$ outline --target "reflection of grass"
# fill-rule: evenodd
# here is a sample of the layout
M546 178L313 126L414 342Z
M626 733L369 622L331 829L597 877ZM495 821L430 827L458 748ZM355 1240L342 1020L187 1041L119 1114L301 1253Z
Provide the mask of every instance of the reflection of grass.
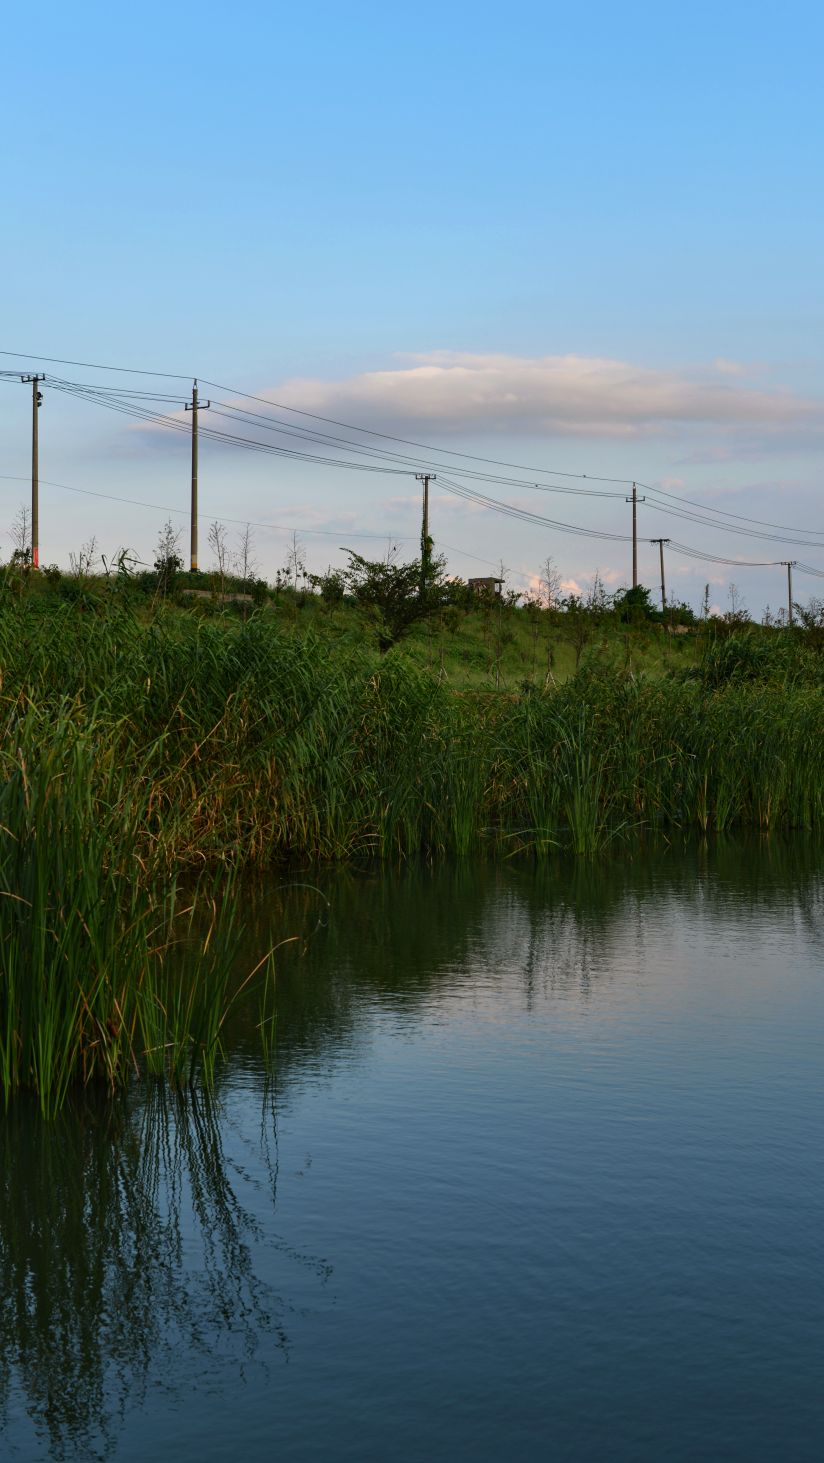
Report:
M167 1387L174 1373L185 1387L187 1359L199 1371L221 1351L220 1369L243 1368L264 1341L285 1348L284 1303L257 1274L254 1256L260 1244L259 1214L247 1211L233 1185L233 1170L224 1159L219 1111L205 1093L170 1092L159 1085L113 1101L75 1095L52 1124L43 1124L24 1100L0 1124L0 1417L6 1410L10 1389L19 1390L34 1426L48 1437L50 1457L98 1458L116 1453L118 1422L126 1407L139 1403L150 1385ZM263 1146L261 1176L275 1203L275 1167ZM312 1258L291 1253L288 1259L318 1269Z

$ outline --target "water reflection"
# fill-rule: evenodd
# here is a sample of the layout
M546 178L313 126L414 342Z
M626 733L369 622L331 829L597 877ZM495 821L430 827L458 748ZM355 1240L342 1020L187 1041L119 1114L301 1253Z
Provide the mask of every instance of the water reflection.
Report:
M411 1426L421 1423L413 1386L403 1392L403 1358L416 1343L420 1376L446 1323L431 1278L444 1253L439 1284L452 1294L452 1375L444 1374L446 1417L462 1354L476 1357L485 1331L475 1317L486 1293L499 1296L508 1356L491 1344L478 1400L465 1376L466 1418L493 1394L510 1357L510 1418L520 1416L522 1375L567 1367L568 1396L580 1382L606 1331L614 1337L614 1355L634 1356L633 1308L655 1301L650 1273L680 1297L738 1264L746 1305L730 1312L728 1365L738 1365L771 1254L807 1254L803 1217L808 1139L799 1118L814 1106L790 1086L814 1071L804 1043L821 1025L814 984L796 980L793 1006L766 956L759 971L768 1006L756 1008L752 972L763 952L761 934L812 968L824 953L821 848L774 839L622 852L600 863L498 864L315 873L316 888L279 879L249 890L250 947L299 933L279 959L276 1063L272 1079L260 1059L257 1004L252 998L227 1033L229 1059L214 1097L137 1088L115 1102L88 1093L48 1126L23 1102L0 1119L0 1412L9 1457L109 1457L134 1419L137 1434L165 1398L196 1426L206 1397L249 1398L257 1374L257 1416L270 1422L268 1375L291 1355L274 1411L288 1433L288 1457L344 1456L340 1420L376 1429L372 1456L390 1456L379 1413L357 1389L378 1375ZM471 1445L456 1434L443 1437L441 1456L501 1456L510 1440L491 1431ZM335 1328L328 1264L279 1237L285 1209L287 1233L329 1249L337 1286L351 1275ZM673 1348L670 1301L650 1317L650 1370ZM699 978L717 948L743 952L716 981L702 1001ZM334 1399L328 1431L311 1454L317 1392ZM779 1266L775 1307L792 1357L799 1323L779 1310L787 1278ZM616 1037L605 1030L613 1000L641 1015ZM279 1183L278 1137L291 1123L290 1189ZM502 1210L524 1257L522 1271L500 1242ZM327 1150L309 1179L294 1166L316 1142ZM585 1030L570 1023L566 1056L559 1039L562 1011L586 1014ZM394 1041L428 1022L434 1035L411 1051ZM351 1054L363 1056L352 1084L332 1085ZM448 1027L456 1012L465 1020L466 1051ZM695 1367L700 1368L707 1342L696 1320ZM775 1157L790 1217L778 1212ZM472 1018L485 1006L496 1026L484 1032ZM384 1045L370 1068L370 1043L380 1027ZM576 1438L580 1415L570 1401L569 1438ZM725 1249L729 1223L738 1222L736 1249ZM647 1026L654 993L664 1017ZM480 1310L493 1337L499 1320ZM731 1145L717 1161L727 1123Z
M49 1447L50 1457L108 1455L126 1409L142 1402L150 1385L167 1387L185 1355L187 1377L223 1351L236 1367L262 1349L287 1349L288 1303L262 1280L253 1252L264 1236L259 1203L249 1207L239 1198L238 1164L227 1155L220 1100L153 1087L116 1101L89 1095L71 1104L54 1124L43 1124L34 1108L19 1102L0 1123L0 1407L7 1417L11 1386L20 1389L34 1430ZM276 1201L277 1169L270 1110L260 1130L258 1180L271 1186L271 1212Z
M824 882L820 844L799 836L788 841L772 836L617 849L611 858L595 861L568 859L541 865L498 862L406 867L394 877L376 870L331 870L318 877L318 890L304 883L253 886L250 893L251 952L283 932L309 932L306 939L281 953L278 978L278 1082L284 1091L292 1065L304 1066L310 1053L357 1047L365 1010L392 1005L410 1014L431 1005L442 991L506 982L508 999L532 1011L536 1002L562 994L588 1003L599 990L602 999L629 956L640 972L648 966L651 926L669 912L678 928L688 932L702 923L728 937L736 929L773 916L789 930L797 924L808 945L824 954ZM253 1054L256 1040L254 1023L237 1023L234 1040Z

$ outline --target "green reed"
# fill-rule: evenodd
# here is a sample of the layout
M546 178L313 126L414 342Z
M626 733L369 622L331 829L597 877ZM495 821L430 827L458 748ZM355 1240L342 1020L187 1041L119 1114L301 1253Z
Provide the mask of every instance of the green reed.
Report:
M93 716L87 727L65 706L50 716L31 706L14 709L4 729L0 786L0 1082L6 1103L18 1089L33 1088L45 1114L57 1111L73 1083L103 1082L114 1088L135 1073L166 1075L177 1081L211 1078L221 1051L221 1028L236 988L235 961L239 904L235 878L205 874L187 883L184 899L176 880L151 867L152 844L143 837L149 775L138 763L125 768L116 757L117 727Z
M457 693L411 661L401 647L383 656L348 640L280 628L272 614L204 621L180 610L162 609L147 623L115 604L96 614L67 605L0 601L0 713L7 718L5 778L12 788L24 775L15 758L22 705L39 730L25 733L46 756L65 757L69 725L86 761L69 778L91 835L62 829L57 841L84 853L90 884L75 876L90 908L97 878L116 881L118 898L131 912L129 884L144 888L163 871L164 897L151 896L162 950L176 948L177 934L190 918L174 884L182 870L234 869L290 858L336 860L468 854L483 847L546 856L561 848L589 857L632 829L820 828L824 819L824 688L815 656L783 642L768 657L732 642L708 646L705 660L690 677L635 678L614 666L587 669L558 689L527 694ZM88 917L82 939L112 953L118 931ZM13 879L35 879L35 869L16 865L7 893L28 898ZM187 938L210 923L208 891ZM40 832L56 814L46 803L31 823ZM32 957L43 936L28 933L25 960ZM64 939L81 941L80 924L69 920ZM155 1051L147 1014L143 1046Z

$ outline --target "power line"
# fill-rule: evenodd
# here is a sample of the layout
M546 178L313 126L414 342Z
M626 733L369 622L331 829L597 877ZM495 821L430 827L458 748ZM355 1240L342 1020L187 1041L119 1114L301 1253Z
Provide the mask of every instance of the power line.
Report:
M377 533L355 529L345 525L336 529L323 530L297 525L288 526L265 521L258 521L218 514L207 518L209 522L218 522L270 531L339 538L346 536L383 542L392 541L407 543L416 541L413 535L401 535L393 532ZM135 506L182 517L188 517L186 510L69 485L40 478L42 484L77 494L131 506ZM498 564L463 548L440 541L442 548L497 569ZM17 475L0 474L1 481L28 482L28 478ZM532 577L518 570L510 570L513 574L529 583Z
M821 546L816 539L784 539L775 534L764 533L756 528L737 528L732 524L715 522L707 513L742 522L783 529L787 532L818 533L814 530L794 530L790 527L726 512L641 483L657 497L669 500L663 503L650 502L649 507L676 517L750 537L796 546L817 548ZM391 453L367 443L351 442L334 434L318 432L242 409L228 402L215 402L215 414L245 424L248 419L269 432L304 437L311 441L327 443L349 452L359 452L390 462L405 462L416 470L428 465L418 459ZM113 409L132 413L132 407L125 397L161 401L178 401L177 397L123 390L52 378L51 383L55 389L78 395ZM620 498L621 494L566 486L562 484L543 484L458 468L457 475L507 486L587 497ZM215 440L222 440L250 450L271 450L303 460L321 462L325 465L352 466L346 463L312 454L299 455L294 449L280 448L232 433L215 434ZM189 431L172 419L152 415L143 418L153 424ZM702 510L697 515L671 504L692 504ZM468 454L451 454L465 456L472 460L493 462L497 461ZM267 399L243 394L265 405L276 405ZM334 421L311 413L301 413L317 420ZM589 475L592 480L617 482L621 479L595 478ZM406 439L388 438L388 434L377 434L392 440L405 441ZM364 470L368 470L366 464L357 464ZM552 469L537 469L550 474ZM235 389L217 386L223 391ZM371 430L347 427L348 430ZM444 466L437 462L429 466ZM452 449L434 449L448 452Z
M218 429L202 429L202 436L240 448L345 469L391 475L411 475L410 469L426 465L419 460L362 442L352 442L329 433L314 431L289 422L269 420L226 401L216 414L245 426L248 420L262 424L265 430L369 456L373 461L350 461L291 448ZM817 548L824 546L811 539L782 539L773 534L760 532L760 528L777 528L783 531L819 534L816 530L800 530L720 509L641 483L662 502L649 502L657 511L714 528L772 542ZM95 385L49 377L48 384L53 389L123 413L148 424L188 433L188 425L150 410L149 403L178 403L177 395ZM629 479L530 467L446 448L432 448L423 443L341 421L208 381L218 390L310 419L376 438L489 465L605 483L628 483ZM608 541L628 541L627 535L595 530L536 514L441 477L442 485L453 494L503 514L563 532ZM460 478L546 492L559 492L577 496L620 497L618 493L523 481L463 467L452 469ZM189 379L181 373L159 372L60 358L36 357L44 361L106 371L179 380ZM676 551L711 562L749 568L770 565L777 561L743 561L672 544ZM717 522L718 517L760 526L756 528L737 528L734 524ZM1 371L0 380L19 381L19 373ZM32 355L0 350L1 355L34 360ZM798 565L802 572L819 573L812 567ZM683 504L700 509L694 514ZM401 462L410 464L403 467L388 465Z
M218 383L206 382L222 391L272 407L315 420L339 426L348 431L364 432L371 436L421 448L427 451L439 451L450 456L462 458L466 461L478 461L493 465L514 467L522 471L537 471L547 475L572 477L577 479L627 484L631 479L617 478L545 468L528 468L523 465L485 457L478 454L469 454L445 447L437 448L408 439L364 427L356 427L352 424L277 402L271 398L266 398L242 391L233 387L223 386ZM641 483L647 490L676 503L689 504L717 517L732 519L738 522L751 522L763 527L774 527L786 532L819 534L817 530L805 530L740 515L699 503L695 500L683 498L664 489L655 488L650 484ZM152 372L137 368L126 368L118 366L105 366L99 363L74 361L63 358L37 357L52 363L63 363L83 366L87 368L116 371L123 374L151 375L168 379L187 379L180 373ZM348 450L374 451L366 443L350 444L343 439L335 439L326 434L321 436L337 441L338 446L343 446ZM517 485L544 491L564 491L560 485L548 485L533 483L518 483ZM282 423L277 426L267 426L267 430L296 431L295 427ZM3 351L0 354L23 357L23 353ZM241 408L234 408L228 403L223 403L229 410L241 413ZM90 388L95 391L113 391L115 388ZM715 524L714 519L704 519L711 526L721 526ZM802 540L782 540L795 544L802 544ZM463 475L468 475L468 470L457 469ZM246 413L246 415L260 417L260 414ZM768 536L754 533L750 536ZM71 383L60 383L66 387ZM747 531L731 529L731 531ZM490 474L490 480L494 480Z
M401 536L390 532L380 533L352 529L346 526L328 530L289 526L270 522L231 517L221 514L208 516L210 522L221 522L273 531L339 537L347 533L354 537L374 539L381 542L396 538L400 541L412 541L411 537ZM131 506L136 506L183 517L189 517L187 510L73 486L41 478L40 483L73 493ZM28 482L28 478L0 473L0 480Z
M780 524L722 510L683 496L671 493L664 489L655 487L641 482L639 485L656 494L673 500L679 503L697 507L703 511L730 518L743 522L753 523L763 527L770 527L789 532L813 533L824 537L824 530L799 529L794 526Z
M243 425L247 418L253 418L269 431L298 436L320 444L330 443L349 452L361 452L389 463L404 463L410 466L401 468L379 468L311 454L300 454L295 450L213 429L201 433L251 449L256 448L332 465L376 471L412 472L432 465L418 459L399 454L393 454L369 444L355 443L328 433L319 433L288 423L271 422L257 413L246 413L226 403L214 401L212 414L233 420L239 416ZM115 394L110 388L105 393L84 383L77 383L51 378L54 389L145 420L149 423L188 433L188 428L173 417L149 413L124 398L140 394L123 392ZM539 488L543 491L598 498L621 498L621 494L569 487L562 484L538 485L519 479L484 473L471 469L460 469L460 475L496 484L521 488ZM179 398L155 398L175 401Z
M46 357L37 353L23 353L6 350L0 350L0 355L27 360L34 360L54 364L67 364L84 368L102 370L134 375L144 375L159 378L187 380L192 380L192 373L172 373L165 371L154 371L137 368L125 368L121 366L105 365L97 363L59 358Z

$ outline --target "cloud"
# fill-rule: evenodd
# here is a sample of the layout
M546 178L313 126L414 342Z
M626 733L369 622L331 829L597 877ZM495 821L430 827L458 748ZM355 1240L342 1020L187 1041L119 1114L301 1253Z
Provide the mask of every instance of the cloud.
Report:
M713 363L713 369L719 374L737 377L742 377L751 374L751 370L745 364L724 358L717 358Z
M575 355L532 357L440 351L407 358L393 368L362 373L342 380L293 379L265 395L292 407L383 429L518 432L522 434L629 439L671 435L687 430L756 435L821 433L824 426L823 402L778 387L753 389L738 382L739 369L727 361L704 368L678 371L647 367L620 360Z

